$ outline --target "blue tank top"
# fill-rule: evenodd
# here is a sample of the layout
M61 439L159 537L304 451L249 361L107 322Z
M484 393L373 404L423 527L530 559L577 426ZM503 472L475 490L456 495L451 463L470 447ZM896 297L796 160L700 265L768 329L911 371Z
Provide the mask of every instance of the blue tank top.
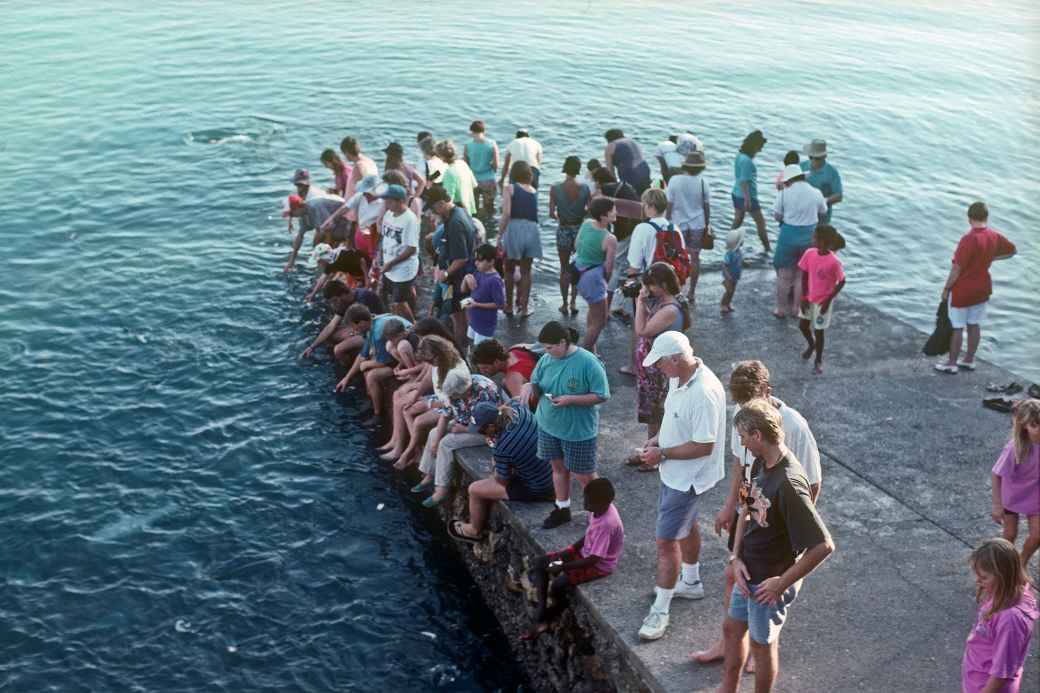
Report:
M511 219L523 219L538 222L538 212L537 193L532 193L525 190L518 185L512 185L511 209L510 216Z
M587 185L579 183L579 192L577 198L573 200L568 197L561 182L553 186L553 192L560 226L579 226L585 217L591 193Z
M476 142L472 141L466 144L466 151L470 167L475 177L478 182L494 181L495 177L495 173L492 167L494 148L494 140L486 140L483 142Z

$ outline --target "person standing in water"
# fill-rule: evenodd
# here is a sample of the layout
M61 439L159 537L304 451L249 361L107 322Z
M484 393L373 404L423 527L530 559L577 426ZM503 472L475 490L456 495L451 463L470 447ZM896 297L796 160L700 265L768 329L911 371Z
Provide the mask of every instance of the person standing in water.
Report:
M757 169L753 159L762 149L767 141L761 130L755 130L745 137L734 163L735 182L732 191L732 199L735 213L731 228L740 228L746 215L750 213L755 222L758 235L765 252L769 253L771 249L767 234L766 223L759 204L757 185Z
M644 158L640 146L633 140L625 136L622 130L617 128L611 128L604 134L607 144L604 150L604 166L611 171L616 171L617 180L632 185L640 195L651 186L651 173L649 165Z
M826 201L827 209L824 222L830 223L833 206L843 201L843 189L841 177L837 169L826 161L827 155L827 148L826 141L822 139L815 139L805 146L804 151L809 160L800 162L800 166L807 175L807 182L822 193Z
M515 135L515 139L511 141L507 147L506 154L499 182L499 187L504 187L506 175L509 176L510 183L515 183L512 172L513 165L518 162L524 162L530 167L532 176L530 183L534 189L538 188L543 153L541 144L530 136L526 129L518 129Z
M486 137L486 126L483 120L476 120L471 123L469 130L473 139L464 146L463 158L472 171L477 183L477 215L482 215L487 219L491 219L494 214L494 204L496 192L495 178L499 163L499 150L496 141Z
M516 287L516 306L521 318L529 317L533 312L529 306L532 265L534 259L542 257L542 251L538 225L538 206L537 191L533 184L533 171L525 162L519 161L511 165L510 178L516 182L504 186L500 226L499 245L503 247L506 255L505 266L506 307L504 311L508 317L513 315L514 284ZM520 274L519 285L514 282L514 272L518 266Z
M579 229L588 212L591 193L589 186L577 180L581 170L581 159L576 156L567 156L562 171L565 175L565 179L550 188L549 206L549 216L558 222L556 241L559 259L559 284L562 300L559 311L565 315L575 315L579 312L576 306L577 288L571 293L570 262Z

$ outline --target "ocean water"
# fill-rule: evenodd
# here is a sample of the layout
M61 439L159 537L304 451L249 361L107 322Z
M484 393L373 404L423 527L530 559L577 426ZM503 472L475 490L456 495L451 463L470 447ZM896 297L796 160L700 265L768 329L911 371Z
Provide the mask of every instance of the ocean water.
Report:
M86 3L9 7L0 28L0 206L7 270L0 281L0 564L0 688L13 691L382 690L515 690L523 684L498 631L438 529L373 457L353 404L334 398L328 363L295 360L321 324L320 311L300 305L307 275L281 276L289 239L277 212L294 168L309 167L321 178L318 153L352 133L373 153L397 138L410 150L420 128L464 141L468 122L480 116L503 145L518 126L527 126L546 148L544 180L553 181L565 155L597 156L606 127L621 126L648 150L676 129L691 129L705 140L716 209L728 221L732 157L747 131L762 127L770 141L758 162L764 184L774 176L785 150L825 137L847 188L834 222L847 236L848 293L927 329L970 200L987 200L994 225L1019 244L1019 257L995 267L995 296L981 355L1034 380L1040 379L1036 323L1038 191L1038 12L1030 3L676 2L472 3L314 3ZM537 265L548 287L554 256Z

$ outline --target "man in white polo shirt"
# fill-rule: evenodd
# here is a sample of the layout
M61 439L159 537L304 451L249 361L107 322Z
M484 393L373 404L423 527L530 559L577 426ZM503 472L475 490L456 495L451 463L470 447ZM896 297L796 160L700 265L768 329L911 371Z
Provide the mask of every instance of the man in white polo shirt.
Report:
M667 331L657 336L650 352L642 362L645 367L656 365L669 379L669 390L664 407L664 415L659 433L644 447L643 462L650 464L659 464L660 488L656 528L657 560L655 600L639 632L640 639L653 640L661 638L668 626L670 602L673 597L700 599L705 595L699 576L700 535L696 524L698 498L725 477L726 392L716 375L694 354L688 338L679 331Z

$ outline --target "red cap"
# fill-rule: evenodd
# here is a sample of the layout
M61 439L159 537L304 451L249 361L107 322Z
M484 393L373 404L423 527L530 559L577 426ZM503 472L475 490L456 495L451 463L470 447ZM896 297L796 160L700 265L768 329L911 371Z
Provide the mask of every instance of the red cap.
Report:
M288 199L289 207L291 211L295 211L299 209L304 206L304 201L302 197L298 195L294 194L289 196Z

